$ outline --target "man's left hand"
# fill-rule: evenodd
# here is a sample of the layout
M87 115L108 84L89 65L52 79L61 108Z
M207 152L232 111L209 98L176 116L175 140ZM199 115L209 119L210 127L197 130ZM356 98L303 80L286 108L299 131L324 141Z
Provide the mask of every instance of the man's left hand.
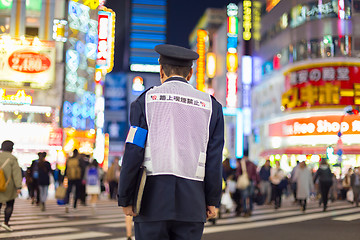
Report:
M211 219L216 217L217 213L216 215L216 210L215 206L207 206L206 215L207 213L207 219Z
M133 211L133 207L130 205L131 206L123 207L123 211L126 216L134 216L132 217L137 216Z

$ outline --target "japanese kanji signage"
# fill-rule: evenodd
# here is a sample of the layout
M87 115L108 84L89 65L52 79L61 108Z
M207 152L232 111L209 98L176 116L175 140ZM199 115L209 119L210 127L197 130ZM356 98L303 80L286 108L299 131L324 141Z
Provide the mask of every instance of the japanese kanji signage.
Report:
M320 67L304 68L299 68L285 73L285 93L282 94L282 109L285 110L299 108L304 108L340 105L338 106L356 105L360 105L360 66L335 64L331 64L324 64Z
M353 115L347 115L344 117L341 115L329 115L327 116L316 116L308 118L297 118L279 122L275 123L269 125L269 136L271 137L280 136L278 137L297 136L322 135L335 135L341 130L342 134L360 134L360 123L359 116Z

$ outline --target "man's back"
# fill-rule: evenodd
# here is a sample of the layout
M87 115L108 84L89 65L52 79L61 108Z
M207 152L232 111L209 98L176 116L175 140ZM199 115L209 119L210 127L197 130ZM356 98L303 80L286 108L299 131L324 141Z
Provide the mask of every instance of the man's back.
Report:
M179 80L167 81L162 85L154 88L147 92L145 98L146 119L149 130L145 152L145 160L144 165L147 167L148 175L172 175L194 180L203 180L205 172L205 166L207 145L209 137L209 126L212 108L211 99L209 95L194 89L190 84Z
M80 163L78 158L69 158L66 163L66 176L67 176L69 180L80 180L81 178L81 170Z

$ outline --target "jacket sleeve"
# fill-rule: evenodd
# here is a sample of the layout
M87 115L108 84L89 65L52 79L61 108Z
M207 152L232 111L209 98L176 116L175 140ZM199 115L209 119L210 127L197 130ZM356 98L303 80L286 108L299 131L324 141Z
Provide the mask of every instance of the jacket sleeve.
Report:
M205 191L206 205L211 206L219 206L221 197L222 185L222 160L224 141L224 122L222 108L220 104L214 99L212 99L213 104L213 110L211 118L209 133L209 139L207 149L204 184L205 184Z
M125 148L124 155L122 160L122 164L119 184L118 195L118 205L125 207L133 204L133 201L135 194L137 175L142 164L144 160L145 149L139 146L132 143L126 143ZM148 130L145 113L145 94L143 94L135 101L131 104L130 113L130 125L142 128Z

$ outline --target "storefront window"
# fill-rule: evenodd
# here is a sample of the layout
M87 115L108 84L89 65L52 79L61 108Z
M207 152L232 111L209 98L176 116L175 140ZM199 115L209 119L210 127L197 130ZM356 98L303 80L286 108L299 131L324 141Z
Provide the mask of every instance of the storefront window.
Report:
M320 58L321 56L321 48L320 44L318 40L310 40L310 58Z
M297 61L306 60L308 58L307 43L306 41L302 41L297 44L296 45L296 58L294 53L294 60Z
M343 36L334 38L334 50L335 56L348 56L350 53L351 39L352 38L347 35L345 36Z
M360 13L360 0L354 0L353 3L353 11L357 13Z
M334 55L334 47L333 40L332 36L328 35L326 35L325 37L324 35L323 41L321 43L321 56L324 58L329 57L333 57Z

